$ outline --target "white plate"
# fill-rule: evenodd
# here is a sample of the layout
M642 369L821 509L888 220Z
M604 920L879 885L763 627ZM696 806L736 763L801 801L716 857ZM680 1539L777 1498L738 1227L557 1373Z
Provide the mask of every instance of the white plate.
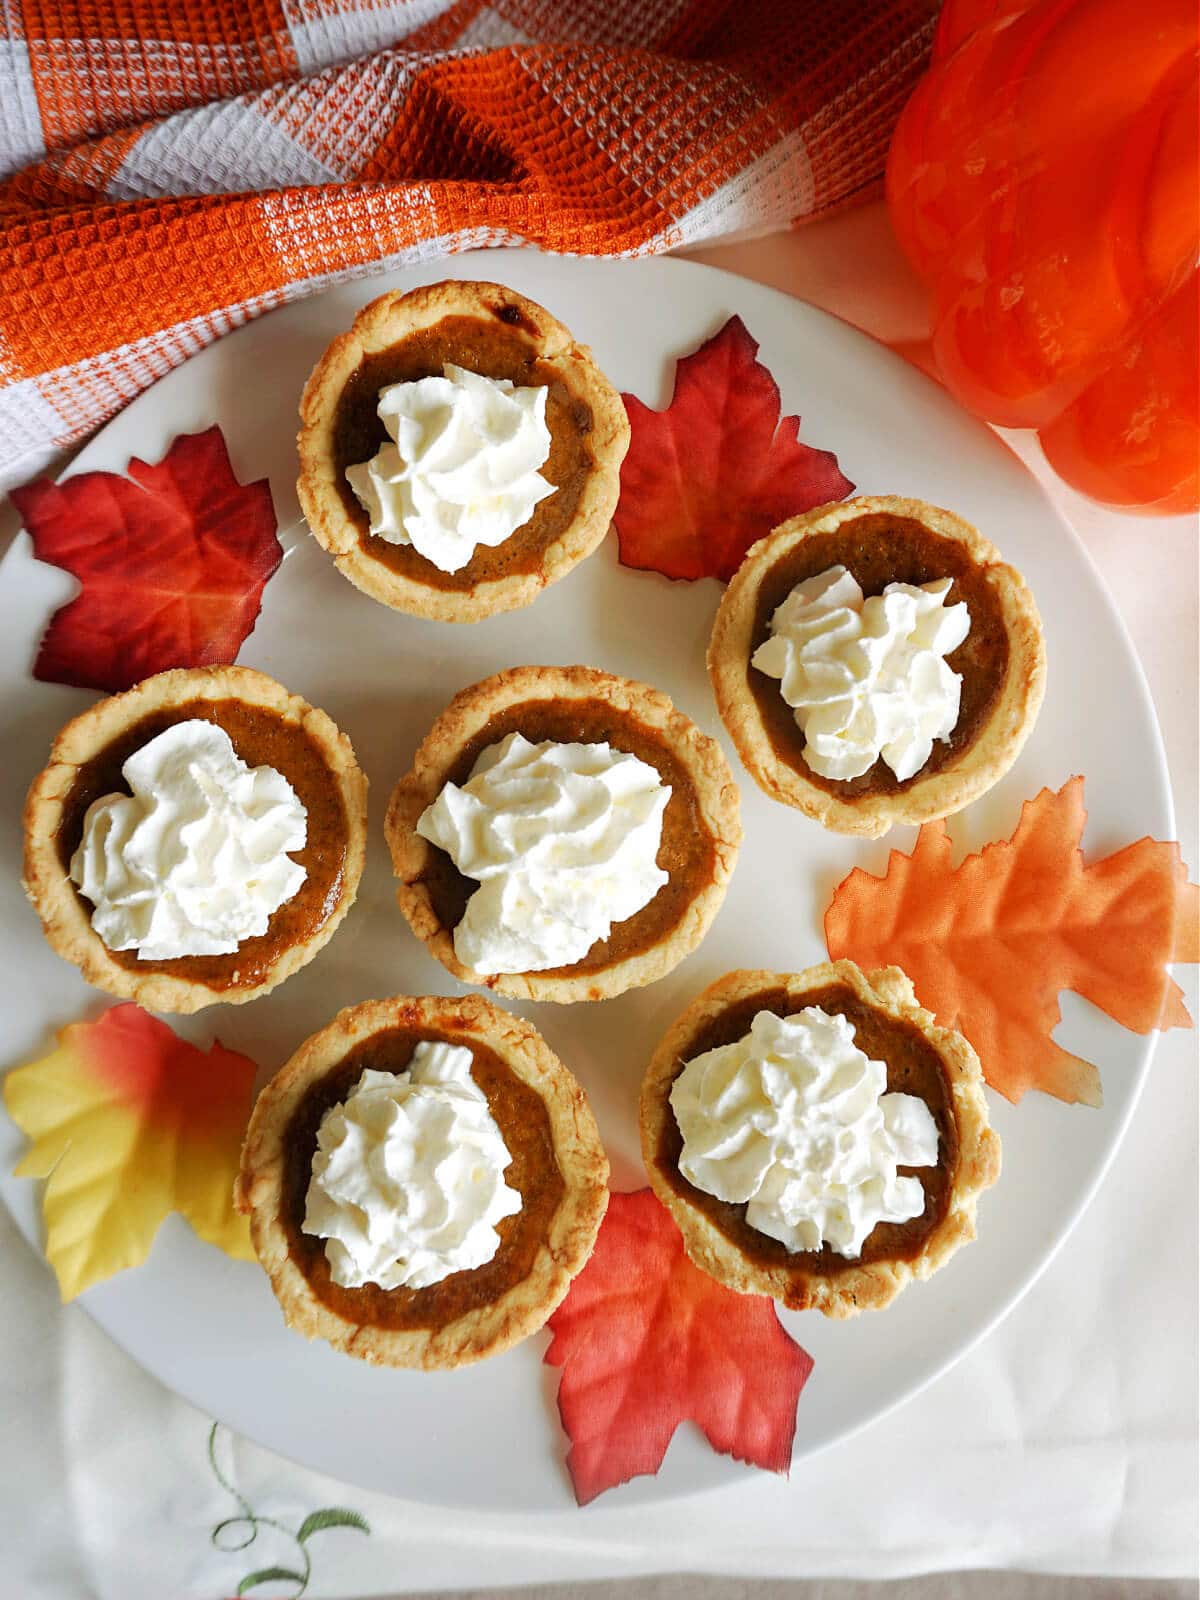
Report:
M1012 831L1023 799L1080 771L1087 775L1088 853L1104 853L1143 834L1174 835L1168 783L1153 710L1132 648L1089 560L1018 460L923 376L853 329L784 295L688 262L588 262L503 250L350 283L266 317L199 354L129 406L81 454L72 468L123 470L131 453L156 461L176 434L220 422L242 481L269 475L287 558L266 589L263 615L240 655L326 709L350 735L371 783L370 849L357 908L314 964L267 999L174 1024L199 1044L217 1035L270 1070L345 1004L393 993L455 993L459 988L410 933L396 908L381 823L388 793L433 717L457 689L509 664L582 662L650 681L724 742L702 663L718 585L677 583L619 568L614 539L525 611L458 628L406 618L370 601L341 578L301 525L293 487L296 397L315 358L369 297L454 275L495 278L543 302L589 345L616 385L657 406L668 401L673 361L740 312L810 443L833 449L859 492L913 494L965 514L1029 577L1046 622L1050 690L1035 734L1009 777L951 826L966 848ZM446 1376L375 1370L287 1332L264 1274L201 1243L177 1217L169 1219L145 1264L87 1292L81 1303L121 1346L172 1389L245 1435L342 1480L420 1500L493 1508L563 1508L572 1504L543 1333L503 1356ZM1004 1148L1004 1176L980 1204L980 1239L928 1284L912 1286L889 1311L840 1325L810 1313L783 1318L817 1363L798 1410L796 1454L818 1450L862 1427L930 1381L1009 1310L1061 1245L1106 1169L1130 1115L1153 1047L1069 994L1057 1039L1101 1066L1107 1103L1095 1112L1030 1094L1018 1109L990 1096ZM701 949L661 983L599 1005L513 1007L532 1019L589 1091L622 1189L642 1184L635 1115L638 1082L656 1038L692 995L733 966L799 969L824 957L821 918L832 888L854 864L880 871L890 846L910 847L912 829L871 845L843 840L770 800L742 781L746 843L725 905ZM45 946L19 888L20 802L58 727L93 697L29 676L37 639L51 612L73 589L66 575L33 561L23 534L5 560L0 585L0 691L6 732L0 918L7 939L0 984L8 1066L46 1048L53 1030L108 1003ZM666 1497L734 1480L747 1470L711 1452L690 1426L679 1430L660 1473L606 1496L606 1504ZM3 1194L27 1238L39 1240L38 1185L4 1177ZM0 1169L9 1174L23 1141L0 1117Z

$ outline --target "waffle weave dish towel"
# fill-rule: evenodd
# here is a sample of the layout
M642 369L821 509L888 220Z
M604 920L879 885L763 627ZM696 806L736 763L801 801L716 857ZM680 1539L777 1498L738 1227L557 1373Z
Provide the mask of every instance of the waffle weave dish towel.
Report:
M199 348L258 314L332 283L469 247L528 243L557 253L642 255L809 218L869 194L879 183L891 128L922 67L933 31L934 0L370 0L4 0L0 44L0 483L19 483Z

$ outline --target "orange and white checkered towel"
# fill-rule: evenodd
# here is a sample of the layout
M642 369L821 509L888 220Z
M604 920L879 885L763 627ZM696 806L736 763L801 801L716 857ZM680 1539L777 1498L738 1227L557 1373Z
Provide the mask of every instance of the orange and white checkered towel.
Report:
M891 127L922 66L933 28L932 0L287 0L4 0L0 71L0 482L19 482L197 349L257 314L331 283L458 249L520 242L567 254L643 254L811 217L864 195L879 181Z

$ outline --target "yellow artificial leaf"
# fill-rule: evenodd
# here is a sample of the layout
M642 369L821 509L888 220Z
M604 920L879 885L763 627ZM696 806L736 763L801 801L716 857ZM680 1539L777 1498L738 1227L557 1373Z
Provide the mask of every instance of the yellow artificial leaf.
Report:
M47 1180L43 1198L47 1254L65 1301L116 1272L144 1262L159 1226L171 1211L180 1211L200 1236L237 1259L254 1260L246 1219L234 1210L232 1192L257 1069L251 1060L216 1043L206 1052L182 1040L164 1023L131 1003L110 1008L96 1022L73 1024L60 1031L58 1048L46 1057L8 1073L3 1094L9 1114L32 1142L15 1175Z

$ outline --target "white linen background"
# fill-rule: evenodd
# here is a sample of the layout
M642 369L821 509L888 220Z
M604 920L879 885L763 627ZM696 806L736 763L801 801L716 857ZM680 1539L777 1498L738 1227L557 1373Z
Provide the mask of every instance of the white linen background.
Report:
M685 1571L761 1576L893 1578L915 1573L981 1567L1169 1578L1196 1574L1197 1428L1196 1033L1163 1035L1135 1119L1097 1198L1059 1256L1004 1324L925 1392L857 1437L797 1466L787 1481L748 1471L739 1486L629 1511L611 1494L581 1513L500 1515L437 1510L339 1485L221 1432L226 1464L256 1511L295 1528L315 1507L344 1504L366 1516L373 1534L331 1529L314 1541L310 1597L388 1596L427 1590ZM294 1554L264 1530L252 1550L234 1556L212 1548L210 1530L238 1509L210 1475L205 1452L210 1421L141 1372L78 1308L61 1309L50 1273L0 1214L0 1600L178 1600L231 1595L247 1570ZM1103 512L1056 485L1050 490L1083 537L1134 637L1164 729L1185 861L1197 873L1197 581L1195 524L1186 519L1136 521ZM891 339L923 334L923 299L897 257L879 206L791 234L692 254L805 297ZM1200 1015L1195 968L1178 971L1193 1018ZM0 517L0 548L17 525L10 510ZM255 1595L290 1594L289 1585L263 1586Z

